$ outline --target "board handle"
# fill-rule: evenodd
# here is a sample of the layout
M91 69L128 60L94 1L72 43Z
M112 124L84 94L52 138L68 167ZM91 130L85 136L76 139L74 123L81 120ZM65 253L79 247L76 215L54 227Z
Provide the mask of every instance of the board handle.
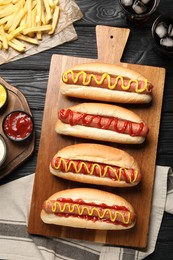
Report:
M121 28L113 27L99 25L97 26L96 27L96 33L97 45L98 59L104 62L109 63L120 63L122 55L124 51L130 32L130 29Z

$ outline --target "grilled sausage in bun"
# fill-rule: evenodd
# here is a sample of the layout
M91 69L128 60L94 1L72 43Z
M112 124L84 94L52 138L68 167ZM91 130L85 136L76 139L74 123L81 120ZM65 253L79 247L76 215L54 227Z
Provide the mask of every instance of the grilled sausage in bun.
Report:
M50 164L50 172L54 175L64 179L84 183L117 187L131 187L136 185L140 182L141 178L141 173L138 165L134 158L124 151L119 149L99 144L85 143L68 146L58 151L53 158Z
M75 97L87 99L103 101L107 102L128 103L149 103L152 99L152 90L153 86L145 77L138 73L132 70L128 69L124 67L118 66L112 64L100 63L89 63L87 64L79 64L69 69L62 74L61 92L65 95Z
M56 132L60 134L67 135L96 140L129 144L138 144L143 143L149 131L148 127L138 115L131 111L127 109L117 106L108 104L96 103L81 103L81 104L65 109L61 109L59 112L59 118L56 124L55 128Z
M97 229L104 230L114 230L127 229L132 228L135 224L136 220L136 216L133 207L126 200L121 197L111 193L99 190L86 188L78 188L74 189L63 190L58 192L54 194L43 203L43 207L41 213L41 217L42 221L48 224L53 224L57 225L73 227L78 228Z

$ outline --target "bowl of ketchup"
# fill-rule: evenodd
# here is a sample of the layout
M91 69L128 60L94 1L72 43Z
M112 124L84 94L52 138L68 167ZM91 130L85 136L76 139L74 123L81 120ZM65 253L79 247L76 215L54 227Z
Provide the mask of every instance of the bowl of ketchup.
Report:
M24 111L18 110L14 111L13 111L6 115L3 121L3 130L5 134L10 140L15 141L23 141L27 139L32 135L34 127L33 122L33 120L32 116L28 113Z

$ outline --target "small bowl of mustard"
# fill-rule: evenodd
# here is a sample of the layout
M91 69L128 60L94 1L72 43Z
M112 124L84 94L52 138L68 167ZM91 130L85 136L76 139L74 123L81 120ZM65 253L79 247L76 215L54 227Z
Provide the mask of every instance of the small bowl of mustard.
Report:
M6 106L8 98L8 92L5 86L1 83L0 84L0 110L4 108Z

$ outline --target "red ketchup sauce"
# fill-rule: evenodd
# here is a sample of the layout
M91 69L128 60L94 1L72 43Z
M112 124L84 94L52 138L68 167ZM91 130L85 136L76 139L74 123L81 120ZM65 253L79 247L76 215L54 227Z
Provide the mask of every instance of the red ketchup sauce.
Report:
M72 110L68 109L61 109L59 112L59 119L63 122L68 123L73 126L74 125L80 125L99 128L101 129L105 129L115 131L115 132L128 134L131 136L146 136L148 132L148 129L143 122L139 123L135 123L130 121L121 119L114 117L104 117L102 116L83 113L77 112L73 112Z
M33 130L33 122L30 116L26 113L22 111L15 111L11 113L5 118L5 120L3 126L4 131L7 136L11 139L16 141L20 141L25 139L28 137L29 137Z

